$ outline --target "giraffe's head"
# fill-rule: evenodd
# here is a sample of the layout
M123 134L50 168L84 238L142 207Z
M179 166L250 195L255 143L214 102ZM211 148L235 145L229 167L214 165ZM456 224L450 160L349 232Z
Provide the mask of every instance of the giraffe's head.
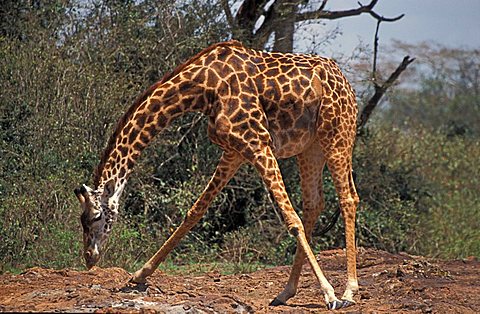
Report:
M80 218L83 229L84 258L85 258L87 268L90 269L97 263L100 258L103 246L107 239L112 228L112 226L116 219L117 208L115 203L110 202L111 196L107 188L102 192L98 190L94 190L85 185L83 185L74 191L78 199L83 210Z

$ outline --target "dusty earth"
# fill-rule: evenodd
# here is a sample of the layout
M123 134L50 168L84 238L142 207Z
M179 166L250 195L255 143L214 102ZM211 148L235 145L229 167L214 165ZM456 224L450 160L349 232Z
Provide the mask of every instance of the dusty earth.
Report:
M284 306L272 307L268 305L272 298L281 291L288 277L289 266L282 266L263 270L248 274L224 275L215 272L197 276L175 276L157 271L148 281L147 285L128 285L129 273L119 268L95 268L89 271L79 271L67 269L59 270L32 268L19 275L4 274L0 276L0 311L96 312L101 313L115 312L187 313L316 313L327 312L319 287L309 267L305 267L297 295ZM356 305L337 312L346 313L480 313L480 262L473 258L461 261L441 261L403 254L396 255L372 249L359 249L358 267L361 292ZM342 250L323 251L318 257L324 271L339 295L343 292L345 277L345 256Z

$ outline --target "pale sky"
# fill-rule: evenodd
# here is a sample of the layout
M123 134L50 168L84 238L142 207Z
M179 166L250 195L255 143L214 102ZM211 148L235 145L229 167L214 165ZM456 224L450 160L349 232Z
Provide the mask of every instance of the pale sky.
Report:
M473 48L480 49L480 0L380 0L375 7L375 12L386 17L391 17L406 14L401 20L391 23L382 22L380 30L380 45L387 45L394 39L413 44L425 41L432 41L453 48ZM366 13L359 16L330 21L325 25L317 26L319 30L333 28L338 25L343 34L335 39L330 46L332 50L348 53L361 41L372 46L376 24L376 20ZM331 10L348 9L358 7L357 0L329 0L327 8ZM371 0L360 0L362 4L367 4Z

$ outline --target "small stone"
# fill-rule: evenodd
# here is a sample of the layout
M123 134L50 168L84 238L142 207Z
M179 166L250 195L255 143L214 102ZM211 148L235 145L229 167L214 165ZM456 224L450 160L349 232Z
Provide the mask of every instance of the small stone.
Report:
M362 292L360 296L360 299L362 299L366 300L371 299L371 294L367 291L363 292Z
M396 273L396 277L402 277L406 275L406 272L400 267L398 267Z

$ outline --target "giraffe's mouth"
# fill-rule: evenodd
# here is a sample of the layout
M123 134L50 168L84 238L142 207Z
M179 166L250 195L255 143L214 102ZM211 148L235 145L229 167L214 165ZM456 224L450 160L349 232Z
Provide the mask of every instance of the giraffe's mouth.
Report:
M91 250L87 250L84 255L85 260L87 269L89 270L95 266L100 258L100 254L96 251Z
M86 266L88 270L92 269L96 264L96 262L88 261L86 261Z

